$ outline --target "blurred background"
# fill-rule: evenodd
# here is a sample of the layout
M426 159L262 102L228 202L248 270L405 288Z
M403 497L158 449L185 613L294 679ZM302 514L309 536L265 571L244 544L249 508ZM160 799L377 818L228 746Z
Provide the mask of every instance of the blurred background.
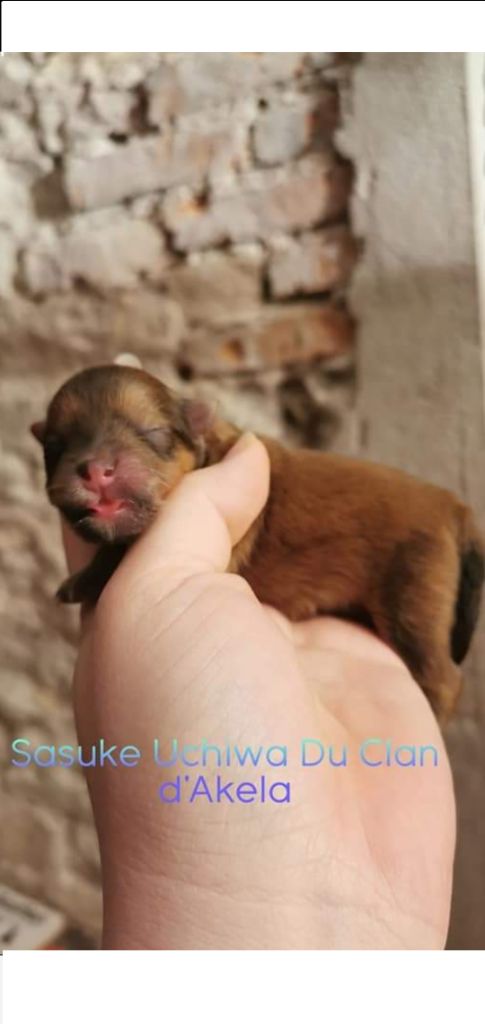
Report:
M52 597L64 574L56 517L45 499L40 451L27 431L60 383L72 372L128 352L178 390L217 399L222 416L295 444L359 454L402 467L462 493L483 520L485 509L483 386L470 178L465 54L191 53L95 53L6 53L0 63L0 300L2 447L1 561L3 574L0 705L0 883L59 912L75 947L99 941L100 895L97 847L84 780L76 771L9 768L11 739L24 735L36 743L74 742L70 686L77 630L77 613L57 606ZM447 736L458 796L459 840L450 947L482 949L485 944L485 708L482 628L467 666L467 684L460 711Z

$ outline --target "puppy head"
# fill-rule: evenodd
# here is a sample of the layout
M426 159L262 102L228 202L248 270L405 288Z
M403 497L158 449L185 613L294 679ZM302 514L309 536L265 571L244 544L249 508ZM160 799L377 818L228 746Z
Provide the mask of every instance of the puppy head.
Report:
M49 501L60 510L81 536L92 541L104 543L123 542L138 535L149 523L165 498L184 473L204 463L205 439L211 427L211 413L202 402L182 400L160 382L144 371L125 366L103 366L86 370L69 379L52 398L45 422L33 424L31 431L43 447Z

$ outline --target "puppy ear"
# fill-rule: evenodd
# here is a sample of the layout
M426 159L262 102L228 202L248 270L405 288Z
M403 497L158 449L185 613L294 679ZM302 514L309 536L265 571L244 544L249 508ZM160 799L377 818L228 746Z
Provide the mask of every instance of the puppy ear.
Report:
M135 354L131 353L119 353L114 359L114 364L138 369L142 369L142 365L140 359Z
M214 406L200 399L184 399L181 404L185 438L196 453L197 465L200 469L205 463L207 450L206 439L213 426L216 416Z
M46 425L45 421L36 421L31 425L30 430L35 439L42 445L44 440L45 434L45 429Z
M191 436L194 440L199 437L206 435L212 427L215 419L215 408L200 399L190 399L182 401L183 414Z

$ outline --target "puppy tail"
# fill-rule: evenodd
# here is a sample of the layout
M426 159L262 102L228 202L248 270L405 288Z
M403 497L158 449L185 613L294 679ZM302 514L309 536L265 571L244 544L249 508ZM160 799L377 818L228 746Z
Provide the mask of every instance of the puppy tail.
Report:
M484 543L469 509L465 508L461 519L459 544L460 570L454 622L451 633L451 654L454 662L459 665L467 654L479 615L481 595L485 574L485 552Z

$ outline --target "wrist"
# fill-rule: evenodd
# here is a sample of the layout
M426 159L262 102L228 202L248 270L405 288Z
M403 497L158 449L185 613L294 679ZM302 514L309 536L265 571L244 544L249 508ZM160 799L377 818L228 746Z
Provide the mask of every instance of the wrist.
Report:
M289 902L283 891L278 895L255 893L251 896L238 894L223 884L218 891L188 880L174 882L169 878L130 878L125 875L123 880L114 877L104 885L103 949L239 949L328 948L328 942L322 930L322 921L307 901Z

